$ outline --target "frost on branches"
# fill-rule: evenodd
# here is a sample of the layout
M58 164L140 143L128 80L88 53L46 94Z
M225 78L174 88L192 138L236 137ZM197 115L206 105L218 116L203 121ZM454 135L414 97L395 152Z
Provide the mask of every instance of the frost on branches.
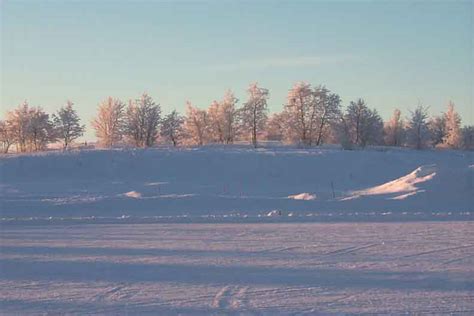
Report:
M122 139L122 134L124 126L124 112L125 104L118 99L109 97L99 105L97 117L92 122L92 126L94 129L100 145L108 148L113 147L116 143Z
M85 126L80 124L80 119L76 112L73 108L73 103L68 100L66 106L62 107L58 110L57 114L53 114L53 121L57 136L63 143L63 148L67 149L71 142L82 136L85 130Z
M267 100L269 96L269 92L268 89L258 87L257 83L251 84L247 90L248 94L248 99L241 110L241 118L242 129L246 132L251 132L251 138L252 144L256 149L257 145L257 138L260 132L264 129L267 118Z

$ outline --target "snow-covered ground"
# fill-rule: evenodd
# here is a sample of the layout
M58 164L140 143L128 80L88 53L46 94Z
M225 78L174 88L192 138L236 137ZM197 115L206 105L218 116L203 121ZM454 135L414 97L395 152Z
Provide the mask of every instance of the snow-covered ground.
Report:
M237 223L215 224L102 224L3 226L1 233L2 244L0 262L0 309L4 315L49 314L105 314L116 315L221 314L248 315L355 313L394 314L474 314L474 222L445 222L366 223L285 223L249 224Z
M474 314L474 153L455 151L419 151L380 148L362 151L344 151L336 149L299 149L283 147L268 147L255 150L242 146L188 149L98 150L3 156L0 162L0 315L50 314L215 314L267 315L282 314L404 314Z
M3 221L41 219L50 221L71 219L144 221L177 220L219 220L225 219L255 220L270 213L292 220L364 220L461 219L472 218L474 199L474 156L472 152L450 151L418 151L397 149L356 151L344 151L336 149L293 149L285 147L272 147L255 150L241 146L226 147L209 147L192 149L102 150L11 156L0 158L1 181L0 188L1 217Z

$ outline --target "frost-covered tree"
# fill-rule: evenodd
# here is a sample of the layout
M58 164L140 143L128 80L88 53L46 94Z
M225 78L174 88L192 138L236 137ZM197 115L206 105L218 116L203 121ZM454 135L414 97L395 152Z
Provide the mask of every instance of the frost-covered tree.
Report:
M73 103L68 100L66 105L62 107L58 110L57 114L53 114L53 121L57 136L63 143L63 148L67 149L71 142L82 136L85 130L85 125L80 125L80 119L76 112L73 108Z
M383 132L383 121L376 110L368 108L364 100L359 99L356 101L351 101L351 102L342 118L341 135L341 143L364 147L368 145L372 145L381 143Z
M118 99L109 97L99 105L97 117L92 122L92 126L94 129L99 142L102 146L110 148L122 139L122 135L124 124L124 112L125 104Z
M235 138L237 125L237 115L236 104L238 100L230 90L227 90L222 101L213 101L208 110L208 114L207 115L209 123L209 135L214 142L216 142L228 144L233 142Z
M461 131L462 133L462 148L466 150L474 150L474 126L470 125L472 126L467 126L463 127Z
M317 146L321 145L323 141L327 136L330 128L337 120L340 116L341 100L338 94L330 93L330 91L322 86L320 86L314 89L315 101L315 110L313 120L315 120L315 125L313 122L312 127L315 128L316 136L315 143Z
M408 120L407 135L407 141L408 145L417 149L421 149L427 146L430 139L430 135L429 128L427 120L428 118L428 114L427 112L428 108L421 105L419 105L414 111L410 111L411 116Z
M8 153L9 149L15 142L15 138L11 125L9 121L0 120L0 143L1 149L4 154Z
M311 145L312 140L310 134L311 132L310 127L312 123L311 118L314 112L314 95L309 83L303 82L297 82L289 92L287 97L288 101L284 110L288 118L286 133L285 138L293 140L305 145Z
M140 98L134 101L130 101L125 115L124 134L136 147L152 147L156 141L159 131L159 126L161 119L161 110L159 104L156 104L148 94L144 93Z
M346 116L345 114L341 114L339 122L334 127L335 131L334 134L335 134L338 141L341 145L343 149L349 150L353 149L354 145L352 141L350 126L349 122L346 121Z
M401 117L401 112L399 109L395 109L392 116L389 121L385 123L384 128L384 141L386 145L391 146L402 146L404 139L404 125L405 125L404 121Z
M30 151L37 151L45 149L49 143L56 140L56 136L54 127L47 113L43 111L41 107L30 107L26 101L21 105L12 111L7 113L7 118L6 122L12 137L17 145L17 151L21 152Z
M186 133L188 136L191 144L196 144L200 146L204 144L208 141L209 137L209 121L208 116L206 111L195 107L188 101L186 106L185 129Z
M28 103L26 101L15 109L7 113L6 121L10 128L17 147L17 151L22 152L27 151L28 139L28 131L31 118L31 110Z
M293 86L288 95L288 103L285 107L284 111L288 119L288 125L286 130L287 134L285 138L289 140L293 140L308 146L313 144L320 145L323 141L329 130L330 125L335 122L340 115L340 97L336 94L330 93L330 91L323 86L319 86L313 89L308 83L300 82Z
M275 113L270 116L265 127L266 136L266 140L281 141L285 140L285 135L289 134L284 130L287 128L288 124L287 125L288 120L286 116L286 111L281 113Z
M462 144L461 121L459 114L454 110L454 103L450 102L448 105L448 110L444 115L445 127L446 133L443 139L443 145L450 148L460 148Z
M223 123L224 131L224 142L227 144L233 143L236 137L238 120L237 116L238 112L236 108L236 103L237 105L238 99L234 95L232 91L228 90L225 95L221 103L222 104L221 109L222 116L224 124Z
M214 100L209 107L207 111L207 118L209 123L209 127L208 134L212 141L213 142L224 143L224 124L221 113L221 105L218 101Z
M436 116L429 119L428 123L428 127L431 140L431 145L434 147L438 146L443 144L443 139L445 138L446 132L446 127L445 116L443 115L441 116Z
M41 107L35 107L30 109L30 118L27 131L28 131L28 140L30 151L38 151L46 149L48 143L53 142L57 139L56 136L56 132L54 126L47 113L43 111Z
M255 148L257 147L257 137L260 132L264 129L267 118L267 100L269 96L269 90L264 88L259 87L257 83L252 83L247 90L249 96L247 102L243 106L240 112L241 125L242 129L251 133L251 137L252 143Z
M165 116L163 120L162 119L160 134L165 140L171 142L173 146L177 146L179 142L180 142L184 135L183 125L184 123L184 118L178 114L177 110L173 110L172 112Z

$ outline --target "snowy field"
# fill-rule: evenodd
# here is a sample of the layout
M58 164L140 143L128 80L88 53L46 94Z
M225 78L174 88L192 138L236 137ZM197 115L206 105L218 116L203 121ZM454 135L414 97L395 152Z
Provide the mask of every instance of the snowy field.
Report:
M191 149L95 150L0 157L0 313L5 315L68 314L212 314L217 315L334 314L474 314L474 153L456 151L418 151L380 148L362 151L344 151L336 149L294 149L283 147L268 147L255 150L240 146Z
M97 224L3 227L0 263L0 306L3 314L111 314L220 314L248 315L354 313L396 314L442 314L449 313L473 315L474 308L474 222L407 222L403 223L327 223L207 224Z

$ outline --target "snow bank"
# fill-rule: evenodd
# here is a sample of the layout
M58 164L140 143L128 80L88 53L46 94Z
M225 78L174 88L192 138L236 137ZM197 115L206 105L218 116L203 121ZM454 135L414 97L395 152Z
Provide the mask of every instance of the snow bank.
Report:
M383 195L397 193L402 193L390 199L403 199L416 194L419 192L424 192L424 190L419 190L416 184L425 182L433 179L436 175L436 165L432 164L433 165L421 166L409 174L392 181L387 182L387 183L363 190L354 191L351 196L344 199L347 200L364 196L379 195Z
M91 150L62 153L52 152L39 155L0 156L0 219L23 218L117 218L123 215L144 218L198 218L236 217L256 218L274 210L280 210L285 214L293 213L292 218L318 218L340 214L352 220L357 214L373 214L382 218L383 214L423 214L429 216L440 213L447 214L474 213L474 153L453 151L372 150L346 151L335 149L293 149L282 147L252 149L240 146L220 147L219 146L187 149L107 150Z
M314 200L316 199L316 195L308 193L299 193L301 194L292 195L288 196L289 199L300 200Z
M281 216L282 214L281 210L273 210L269 212L265 215L268 217L270 217Z
M140 193L136 191L130 191L123 194L123 195L127 197L134 198L140 198L142 197L141 193Z

